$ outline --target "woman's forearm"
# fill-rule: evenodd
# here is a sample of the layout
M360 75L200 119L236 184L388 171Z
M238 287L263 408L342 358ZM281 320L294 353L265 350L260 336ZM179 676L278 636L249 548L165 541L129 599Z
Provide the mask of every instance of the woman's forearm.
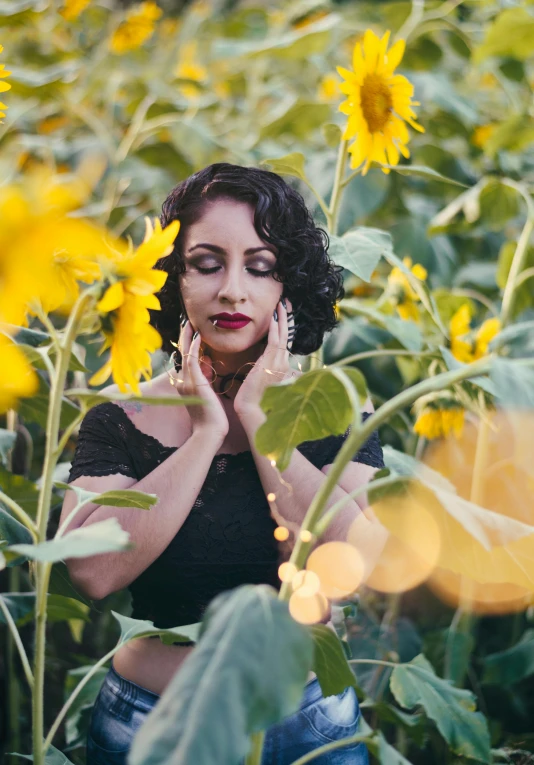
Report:
M274 493L277 511L290 522L300 526L315 495L326 479L326 475L309 461L296 448L293 452L289 466L281 473L274 469L268 458L258 452L254 439L256 431L266 418L262 410L248 412L247 416L242 416L241 421L248 436L251 449L262 485L266 495ZM350 498L336 516L321 539L321 541L345 540L351 523L362 511L356 500ZM331 494L326 509L348 494L341 486L337 485ZM362 480L362 485L367 482Z
M113 592L125 587L138 577L166 548L184 523L204 483L214 456L220 447L220 441L210 437L210 434L196 431L182 446L147 475L129 488L158 495L158 503L148 510L133 508L98 506L83 523L83 527L115 516L124 530L128 531L135 548L127 551L95 555L84 558L68 559L69 572L75 583L92 599L100 599Z

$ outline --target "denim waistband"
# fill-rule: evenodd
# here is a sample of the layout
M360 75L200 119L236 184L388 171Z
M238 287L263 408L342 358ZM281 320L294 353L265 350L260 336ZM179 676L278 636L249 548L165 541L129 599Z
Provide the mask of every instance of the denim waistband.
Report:
M106 676L104 681L108 687L114 694L141 711L148 711L153 708L160 697L159 695L129 680L118 673L115 669L112 661L111 666ZM320 685L316 677L307 682L301 702L300 709L304 709L318 701L322 697L322 693Z

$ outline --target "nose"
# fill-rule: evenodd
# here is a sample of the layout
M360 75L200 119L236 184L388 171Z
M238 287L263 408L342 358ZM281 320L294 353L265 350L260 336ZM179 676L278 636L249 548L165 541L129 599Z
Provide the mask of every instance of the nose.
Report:
M219 289L219 299L224 302L234 305L242 302L246 300L247 296L245 284L246 274L242 263L228 263Z

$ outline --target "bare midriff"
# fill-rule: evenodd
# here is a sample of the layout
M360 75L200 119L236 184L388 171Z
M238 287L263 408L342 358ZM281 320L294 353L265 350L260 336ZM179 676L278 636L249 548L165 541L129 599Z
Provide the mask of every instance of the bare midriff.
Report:
M194 648L194 646L166 645L158 638L147 638L134 639L118 650L113 659L113 664L116 671L125 678L156 694L161 695L174 676L183 662ZM314 672L309 672L308 682L316 676ZM330 620L326 625L334 630L333 624Z

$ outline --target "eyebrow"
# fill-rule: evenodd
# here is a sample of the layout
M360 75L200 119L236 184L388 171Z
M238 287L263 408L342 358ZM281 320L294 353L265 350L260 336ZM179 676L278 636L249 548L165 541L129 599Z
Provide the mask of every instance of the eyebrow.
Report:
M223 248L213 244L205 243L199 243L190 248L187 252L191 252L197 248L201 247L212 251L219 254L226 254L226 252ZM260 247L249 248L245 251L245 255L251 255L263 250L271 252L274 256L276 254L273 250L266 246L258 246Z

